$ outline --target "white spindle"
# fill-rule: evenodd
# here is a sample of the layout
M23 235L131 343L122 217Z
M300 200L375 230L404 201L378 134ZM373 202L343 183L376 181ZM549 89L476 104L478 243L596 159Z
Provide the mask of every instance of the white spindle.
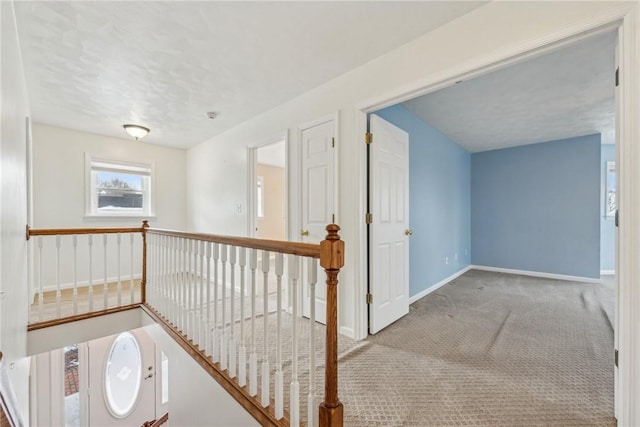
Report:
M276 362L275 385L275 415L277 419L281 419L284 414L284 395L283 385L282 356L281 327L282 293L283 257L283 253L276 253L275 258L275 271L277 282L277 306L276 317L277 321L276 328Z
M198 256L199 258L198 249L198 241L192 240L193 269L191 271L191 290L192 296L191 317L192 321L191 334L190 336L195 344L199 344L198 339L199 334L198 327L198 314L197 310L198 304L198 279L197 275L198 271Z
M129 282L130 292L130 304L134 304L134 234L129 232L130 242L130 278Z
M218 243L214 243L213 246L214 274L214 278L213 317L213 322L214 324L212 338L212 353L214 362L219 362L220 358L220 350L219 319L218 301L219 301L218 293L219 283L219 270L218 265L220 246Z
M106 309L108 308L108 280L107 257L107 251L108 235L103 233L103 244L104 256L103 260L104 272L103 297L103 308Z
M43 276L44 278L43 269L43 236L39 236L37 239L38 248L39 256L39 285L38 306L39 320L43 322L44 290L43 292L44 287L43 280L44 282Z
M183 238L181 243L182 245L181 249L182 261L182 275L181 273L182 280L181 287L182 289L181 314L182 329L183 333L187 333L187 318L188 314L187 309L188 306L187 301L188 273L187 268L187 255L188 251L187 249L188 239Z
M249 265L251 273L251 343L249 363L250 367L249 382L249 392L251 396L257 396L257 365L256 342L255 317L256 317L256 279L257 257L257 249L251 249L250 254Z
M121 301L122 303L121 296L122 291L121 274L121 233L116 234L117 248L117 307L121 306Z
M270 383L270 369L268 355L268 284L269 262L269 252L265 250L262 253L263 290L263 349L261 395L261 403L263 407L267 407L269 405Z
M228 252L226 245L221 245L221 266L222 270L221 275L221 289L222 293L221 300L222 327L221 336L221 344L220 349L221 353L220 360L220 365L223 370L228 369L228 340L226 324L226 265Z
M299 418L299 393L298 370L298 321L299 311L298 290L299 282L298 284L300 266L298 257L292 254L289 258L289 273L291 282L293 315L292 318L292 368L290 390L290 426L298 426L300 422Z
M93 298L93 284L92 265L93 235L89 234L88 237L89 261L89 279L88 290L89 308L89 312L93 312L94 303Z
M75 316L78 312L78 297L77 274L77 235L72 235L73 253L73 313Z
M309 364L309 386L307 416L307 427L317 427L318 423L318 404L315 392L316 382L315 383L316 360L316 340L315 336L316 310L316 305L315 288L317 281L317 260L312 258L308 258L308 271L309 291L310 311L309 326L310 324L309 339L309 349L310 353Z
M235 273L237 249L235 246L230 246L229 249L230 277L230 321L229 348L229 375L231 378L235 378L237 374L237 360L235 334L235 302Z
M56 239L56 246L57 268L57 278L56 301L56 306L57 318L61 317L61 287L60 258L61 236L57 234Z
M239 374L238 382L240 386L246 386L246 350L244 326L245 318L245 278L246 256L246 248L240 246L239 251L240 284L240 337L239 360L239 369L238 376Z
M193 241L189 239L187 242L188 258L188 270L187 291L188 289L187 298L187 311L188 315L187 320L187 330L186 335L189 337L193 337L193 313L192 309L193 305L193 255Z
M199 308L198 337L200 348L206 350L206 341L205 337L206 327L204 327L205 318L204 311L204 287L205 283L204 268L204 263L205 249L203 241L198 241L198 250L200 262L199 261L200 269L200 279L199 302Z
M171 298L172 302L171 313L171 321L174 326L177 325L178 320L179 316L179 303L178 299L179 285L178 246L179 238L173 235L171 239L172 263L172 271Z
M206 252L206 298L207 302L206 311L206 318L205 337L206 341L205 346L206 350L209 355L213 355L213 349L211 345L211 332L212 328L211 319L211 266L212 246L212 242L205 242Z

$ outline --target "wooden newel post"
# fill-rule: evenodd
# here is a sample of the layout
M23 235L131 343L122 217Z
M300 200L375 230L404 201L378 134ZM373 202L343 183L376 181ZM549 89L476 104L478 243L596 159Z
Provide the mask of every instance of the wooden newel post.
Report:
M143 220L142 229L142 243L143 247L142 260L142 267L141 290L141 303L146 303L146 288L147 266L147 230L149 227L148 220Z
M326 352L325 375L325 394L324 399L319 408L319 427L343 427L343 406L338 397L338 362L337 358L338 350L337 345L338 341L337 298L338 273L344 264L344 243L338 234L340 227L335 224L331 224L326 227L328 233L325 239L320 244L320 265L325 271L327 277L326 282Z

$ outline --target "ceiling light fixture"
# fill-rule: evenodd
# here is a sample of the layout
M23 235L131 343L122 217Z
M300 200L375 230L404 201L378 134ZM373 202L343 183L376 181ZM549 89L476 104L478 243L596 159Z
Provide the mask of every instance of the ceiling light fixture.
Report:
M216 118L218 115L218 113L216 112L211 111L206 113L208 118L212 120Z
M124 124L123 127L127 133L131 136L135 138L136 141L145 136L150 132L150 129L146 127L140 125L130 124Z

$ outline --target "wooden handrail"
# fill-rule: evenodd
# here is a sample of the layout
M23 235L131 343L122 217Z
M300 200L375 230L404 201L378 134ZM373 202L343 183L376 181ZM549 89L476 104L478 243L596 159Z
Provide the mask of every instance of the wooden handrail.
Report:
M138 227L118 228L114 227L106 228L77 228L55 229L34 229L27 226L26 235L27 241L32 236L43 236L66 235L104 234L131 233L143 232L143 227Z
M162 425L167 422L169 418L169 414L165 413L164 415L156 420L148 421L143 424L142 427L158 427Z
M217 235L204 233L196 233L152 228L148 228L145 232L157 234L191 239L231 245L235 246L276 252L314 258L320 258L321 250L319 244L314 244L295 242L262 239L241 237Z

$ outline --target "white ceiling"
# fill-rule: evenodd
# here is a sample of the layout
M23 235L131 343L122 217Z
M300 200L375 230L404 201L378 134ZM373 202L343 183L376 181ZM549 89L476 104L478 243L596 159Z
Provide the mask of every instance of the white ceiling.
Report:
M403 103L407 108L435 128L471 152L477 152L598 133L602 133L604 143L615 143L615 102L614 97L615 49L615 32L582 41L564 48L517 64L512 66Z
M478 7L485 2L270 2L174 2L68 1L64 2L16 2L16 13L32 116L35 121L100 134L127 138L121 126L126 123L142 124L152 129L145 142L185 148L199 143L311 89ZM219 111L219 117L212 121L205 116L207 111Z

